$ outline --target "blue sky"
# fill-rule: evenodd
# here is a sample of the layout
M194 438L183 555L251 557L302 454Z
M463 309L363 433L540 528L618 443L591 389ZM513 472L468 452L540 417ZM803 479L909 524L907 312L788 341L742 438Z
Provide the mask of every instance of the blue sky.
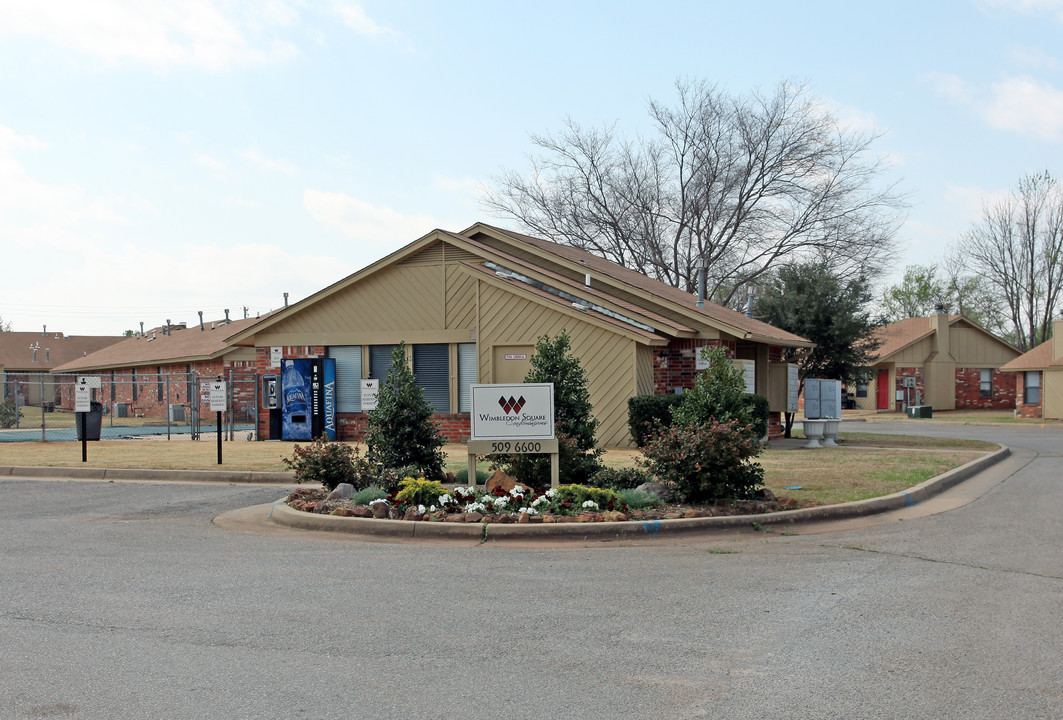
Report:
M263 312L303 298L438 227L459 231L479 220L505 224L480 207L481 191L502 168L526 169L532 134L559 130L567 117L588 125L614 122L626 134L648 133L647 100L670 101L676 78L709 79L737 95L795 80L852 127L884 133L875 146L912 203L895 266L932 261L978 218L982 204L1009 190L1027 172L1063 173L1063 0L983 0L889 3L573 2L522 3L319 0L0 0L0 316L20 332L48 328L70 334L117 334L126 329L207 318Z

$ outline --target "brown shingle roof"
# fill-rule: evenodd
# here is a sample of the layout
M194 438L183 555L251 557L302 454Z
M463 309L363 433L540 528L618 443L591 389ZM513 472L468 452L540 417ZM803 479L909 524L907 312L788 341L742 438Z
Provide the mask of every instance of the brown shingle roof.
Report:
M877 330L873 336L881 342L876 354L878 359L883 360L916 342L930 335L932 331L929 317L917 317L903 319L889 324ZM958 318L958 316L950 316L950 324Z
M202 332L197 325L187 329L173 328L169 336L161 329L150 330L141 337L125 338L120 342L56 368L60 372L69 372L92 369L112 368L176 362L188 362L213 358L231 349L226 339L258 322L263 318L239 319L226 324L217 321L212 329L209 323Z
M124 340L123 336L66 336L62 333L20 332L0 332L0 367L10 372L50 372L64 364ZM36 362L33 361L32 345L39 345Z
M636 288L671 304L680 306L685 310L737 330L739 336L746 334L770 340L782 345L811 345L808 340L720 305L706 301L703 308L697 308L695 297L691 294L613 262L573 247L480 223L460 234L473 238L477 230L481 228L531 246L540 251L562 258L572 264L585 267L593 274L603 275L632 288Z
M1001 371L1009 372L1031 370L1042 370L1054 367L1063 366L1063 358L1053 358L1053 341L1049 339L1019 357L1000 367Z

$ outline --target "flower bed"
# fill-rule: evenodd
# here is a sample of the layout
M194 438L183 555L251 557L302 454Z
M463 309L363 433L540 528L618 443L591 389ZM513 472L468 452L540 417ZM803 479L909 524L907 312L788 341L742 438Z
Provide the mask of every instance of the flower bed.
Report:
M462 523L530 523L617 522L631 520L671 519L754 514L794 509L798 502L789 498L776 498L767 490L762 499L738 501L699 506L667 505L652 509L631 509L618 500L609 497L609 491L579 486L568 486L540 491L519 485L511 489L495 488L490 491L481 488L457 486L437 498L435 503L412 502L398 499L400 492L362 506L345 499L329 499L327 489L297 489L286 498L287 505L299 511L339 516L417 521Z

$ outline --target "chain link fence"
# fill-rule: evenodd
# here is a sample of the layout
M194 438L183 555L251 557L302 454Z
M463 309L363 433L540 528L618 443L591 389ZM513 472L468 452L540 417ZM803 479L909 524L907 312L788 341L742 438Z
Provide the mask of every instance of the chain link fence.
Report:
M229 411L222 414L222 433L225 440L257 440L257 409L260 405L258 376L252 371L229 370L222 376L193 373L138 373L122 375L100 374L100 387L92 389L92 411L85 413L85 431L87 439L95 439L96 427L102 440L148 438L174 440L196 440L217 439L217 413L210 410L209 384L220 379L227 381ZM75 441L80 439L78 414L74 412L77 375L64 374L0 372L0 442Z

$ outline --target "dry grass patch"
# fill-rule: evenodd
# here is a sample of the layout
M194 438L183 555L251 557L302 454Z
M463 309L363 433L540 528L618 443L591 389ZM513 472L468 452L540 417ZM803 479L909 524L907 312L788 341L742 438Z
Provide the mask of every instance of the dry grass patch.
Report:
M938 450L916 450L837 448L823 450L768 450L758 458L765 470L765 486L778 496L795 498L805 506L840 503L874 498L905 490L949 470L982 456L983 452L967 451L945 452ZM787 489L791 486L800 486L801 490Z

